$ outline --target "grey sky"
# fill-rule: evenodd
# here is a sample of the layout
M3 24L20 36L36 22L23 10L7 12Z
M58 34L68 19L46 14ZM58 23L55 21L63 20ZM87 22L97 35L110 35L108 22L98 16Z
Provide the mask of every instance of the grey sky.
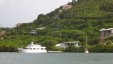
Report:
M42 13L45 14L50 12L62 5L66 4L72 0L0 0L0 26L5 27L11 27L16 26L14 25L18 23L31 22L36 19L38 15Z

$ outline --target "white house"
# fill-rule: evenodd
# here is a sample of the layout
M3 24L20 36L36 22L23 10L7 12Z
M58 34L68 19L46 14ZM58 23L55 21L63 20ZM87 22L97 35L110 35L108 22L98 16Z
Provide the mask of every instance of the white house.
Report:
M72 41L68 42L65 42L57 44L56 47L61 48L66 48L70 46L80 47L79 42L80 41L75 41L71 42Z
M36 30L42 30L46 28L44 27L38 27L40 28L36 28Z
M31 29L30 34L37 34L37 31L36 30L32 30Z

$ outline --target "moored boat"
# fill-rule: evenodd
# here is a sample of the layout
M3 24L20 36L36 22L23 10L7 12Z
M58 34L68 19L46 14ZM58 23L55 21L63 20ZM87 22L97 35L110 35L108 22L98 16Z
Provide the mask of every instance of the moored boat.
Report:
M86 48L84 53L89 53L88 49Z
M30 43L32 44L30 44L24 48L18 48L18 51L24 53L47 53L46 47L42 47L41 45L37 44L33 44L33 42Z

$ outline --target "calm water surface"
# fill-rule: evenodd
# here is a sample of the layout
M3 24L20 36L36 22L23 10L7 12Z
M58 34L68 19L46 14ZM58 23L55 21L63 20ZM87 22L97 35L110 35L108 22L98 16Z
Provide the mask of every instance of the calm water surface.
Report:
M0 53L0 64L113 64L113 53L92 53L88 54L82 53L54 53L40 54L34 54L20 53Z

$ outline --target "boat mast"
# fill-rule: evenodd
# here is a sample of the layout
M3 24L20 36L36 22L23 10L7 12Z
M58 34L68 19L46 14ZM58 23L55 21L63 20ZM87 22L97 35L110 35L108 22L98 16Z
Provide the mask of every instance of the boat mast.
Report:
M86 35L86 41L85 46L87 49L87 37Z
M87 41L87 37L86 35L86 39L85 48L85 52L88 53L88 50L87 45L88 45Z

